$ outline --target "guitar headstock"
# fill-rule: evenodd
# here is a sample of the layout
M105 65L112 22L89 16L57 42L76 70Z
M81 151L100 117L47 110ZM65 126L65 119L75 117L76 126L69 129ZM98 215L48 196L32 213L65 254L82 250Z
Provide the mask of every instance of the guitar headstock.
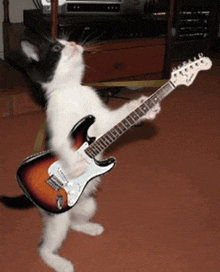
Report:
M188 62L183 62L182 66L178 66L178 68L174 68L171 74L171 78L170 80L175 87L176 87L179 85L186 85L188 86L192 84L197 75L199 71L203 70L207 70L211 68L212 64L211 60L207 57L205 57L201 54L199 54L199 58L198 59L194 58L194 61L189 60Z

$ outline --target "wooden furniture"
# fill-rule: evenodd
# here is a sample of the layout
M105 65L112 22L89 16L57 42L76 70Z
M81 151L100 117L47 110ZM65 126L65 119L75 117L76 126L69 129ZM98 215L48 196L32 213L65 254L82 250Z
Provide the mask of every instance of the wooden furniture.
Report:
M170 59L171 33L174 4L174 0L170 0L170 7L168 19L168 26L167 37L157 38L149 38L108 41L102 42L98 51L90 52L85 52L85 61L87 66L92 68L91 69L87 69L84 81L89 83L98 81L148 79L154 79L169 78L170 70ZM4 0L4 20L3 24L4 34L4 54L6 59L10 57L12 51L18 50L19 46L19 40L24 34L25 29L23 24L11 24L9 17L9 0ZM57 38L57 29L58 23L57 10L58 0L52 0L51 25L51 38Z
M189 35L181 39L182 23L185 15L193 19L193 16L198 16L203 6L203 2L196 0L189 1L185 0L169 0L170 4L165 19L167 22L167 32L164 37L131 39L109 40L104 41L99 47L99 51L85 52L85 61L88 68L85 75L84 82L89 83L100 81L121 80L139 80L169 78L170 74L171 60L183 61L196 55L201 52L205 53L209 50L211 40L215 34L214 32L218 7L218 0L208 1L204 1L205 5L208 9L207 20L205 27L207 30L207 37L193 37ZM3 24L4 42L4 51L5 59L11 58L11 52L18 50L20 38L24 36L25 28L23 24L11 24L9 17L9 0L3 0L4 8L4 20ZM51 0L52 4L51 21L51 37L56 38L58 33L59 17L57 13L58 0ZM195 35L201 28L199 23L195 29Z

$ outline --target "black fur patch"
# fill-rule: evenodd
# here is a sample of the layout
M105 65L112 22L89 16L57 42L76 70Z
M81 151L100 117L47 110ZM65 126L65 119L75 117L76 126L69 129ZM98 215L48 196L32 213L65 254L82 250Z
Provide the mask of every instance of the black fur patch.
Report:
M42 105L40 106L45 107L46 103L47 103L44 90L41 87L41 83L50 82L53 78L57 65L60 59L62 50L64 46L56 40L50 38L44 37L34 33L28 34L25 39L20 42L26 41L33 45L36 49L37 54L39 58L39 61L34 60L28 58L21 49L21 54L19 64L20 68L25 72L30 80L28 81L32 96L37 104Z
M24 209L28 209L34 207L34 204L24 195L20 195L22 196L10 197L4 196L0 196L0 202L3 203L5 207L9 208L22 210Z
M61 56L61 52L64 46L57 41L55 40L49 40L41 38L40 40L38 39L34 41L34 42L28 39L25 41L27 41L34 45L37 49L37 54L39 58L39 61L33 60L31 60L26 57L26 64L25 69L30 78L35 82L40 83L45 83L51 81Z

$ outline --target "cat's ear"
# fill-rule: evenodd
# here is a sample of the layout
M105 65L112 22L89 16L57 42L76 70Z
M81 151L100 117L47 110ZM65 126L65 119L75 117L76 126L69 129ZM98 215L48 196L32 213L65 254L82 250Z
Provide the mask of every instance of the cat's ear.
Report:
M39 60L38 50L36 46L29 42L29 41L24 40L22 41L21 42L21 48L23 52L30 60L34 60L38 62Z

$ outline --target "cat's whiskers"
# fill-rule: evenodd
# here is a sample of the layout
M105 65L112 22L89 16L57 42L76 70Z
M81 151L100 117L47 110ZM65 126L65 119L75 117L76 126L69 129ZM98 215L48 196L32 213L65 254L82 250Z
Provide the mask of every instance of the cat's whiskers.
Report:
M93 51L92 52L94 51L95 52L102 50L100 48L100 45L87 45L89 46L84 46L84 51L89 52Z
M91 36L95 34L97 30L96 30L92 32L85 38L85 39L80 42L80 45L84 46L84 45L89 43L88 41L89 38L91 38ZM82 34L82 39L83 37L85 30L84 30ZM95 38L94 39L89 42L92 43L90 42L94 42Z
M88 41L89 37L90 39L93 34L94 37L94 34L98 31L96 30L92 32L82 41L78 43L82 46L86 46L97 43L97 40L101 38L100 37L104 35L105 32L104 32L98 36L93 38L92 40ZM82 36L83 38L83 35Z
M70 31L68 30L62 30L62 32L59 36L60 39L65 39L63 40L69 41L70 37L74 32L75 30Z

